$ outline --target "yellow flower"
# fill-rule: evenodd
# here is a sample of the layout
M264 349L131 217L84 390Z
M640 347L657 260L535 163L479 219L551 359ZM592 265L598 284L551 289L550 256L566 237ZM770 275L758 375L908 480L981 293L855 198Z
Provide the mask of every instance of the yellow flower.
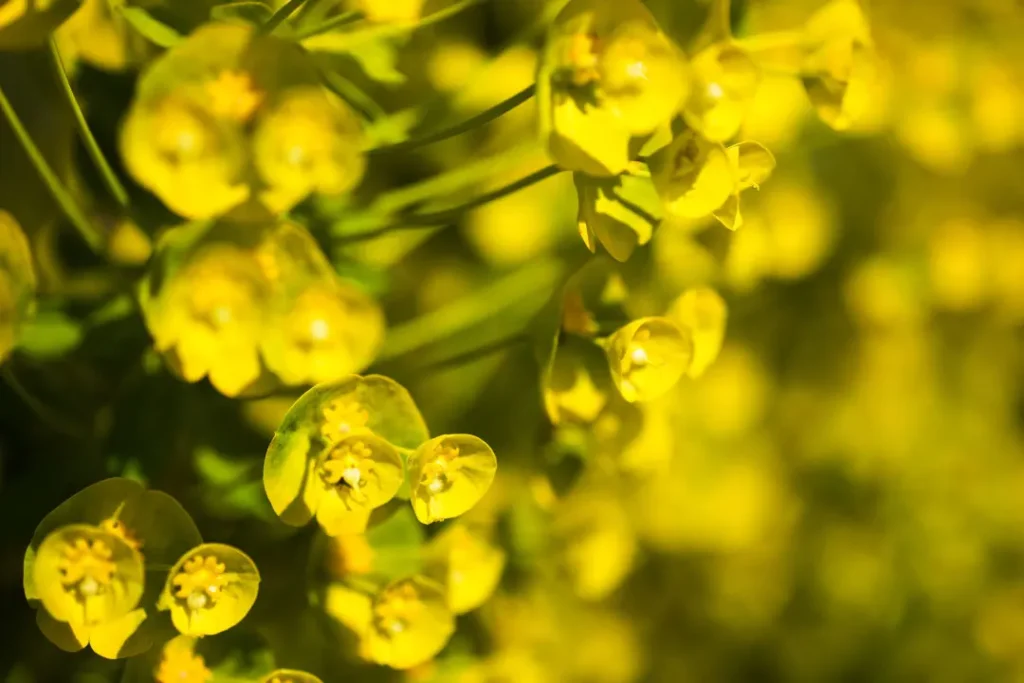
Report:
M349 0L349 4L362 12L369 21L376 23L412 23L419 20L425 0Z
M251 76L244 71L225 69L218 74L215 78L206 82L204 91L210 111L217 117L232 120L240 123L249 120L262 102L265 94L256 89Z
M447 607L443 586L423 577L417 576L392 582L376 595L372 604L371 620L363 639L364 652L369 659L396 669L407 669L431 659L445 646L454 630L454 617Z
M45 43L50 34L78 8L80 0L8 0L0 5L0 50L24 50L39 46Z
M267 366L283 382L290 385L334 381L366 367L376 354L383 339L383 316L375 301L353 286L339 280L329 280L309 287L290 303L287 310L278 312L278 319L271 321L261 347Z
M741 49L728 43L720 43L707 48L695 56L691 63L694 76L694 88L685 110L687 122L709 140L715 142L723 142L735 136L743 123L759 84L759 69L750 56Z
M651 400L665 393L674 386L688 370L693 360L694 344L689 332L682 330L673 322L665 318L649 317L634 321L612 334L606 342L606 351L613 379L622 396L630 402Z
M472 611L481 605L495 592L505 566L506 554L500 547L493 545L482 531L457 522L432 539L427 552L429 557L428 562L446 590L449 608L457 615Z
M586 600L602 600L621 584L632 568L637 544L629 519L610 491L588 489L572 493L571 497L562 502L553 522L553 530L558 541L562 560L574 590L578 596Z
M726 303L714 289L707 287L700 287L686 291L677 298L670 307L667 317L682 328L689 330L693 340L693 358L686 374L692 378L700 377L717 357L721 349L725 334L727 315Z
M289 669L278 669L261 679L260 683L323 683L320 678L312 674L301 671Z
M141 554L120 538L99 528L83 524L72 524L58 529L49 534L39 547L35 557L32 580L44 607L55 620L69 624L80 641L88 642L90 630L124 617L135 608L142 596L144 585L143 559Z
M612 181L595 179L578 172L574 177L579 199L578 229L585 244L594 253L598 241L614 259L621 262L628 260L636 248L649 242L661 217L661 205L657 191L649 178L622 175Z
M167 642L162 650L160 661L154 675L156 683L210 683L213 679L213 672L207 668L203 657L194 652L195 642L194 638L179 635Z
M221 214L246 200L251 192L244 180L246 157L242 133L233 122L218 118L207 106L183 95L170 94L132 107L122 131L120 145L127 168L138 182L153 192L172 210L187 218L206 218Z
M558 15L548 37L538 79L538 90L542 130L554 159L565 168L597 176L616 175L627 169L630 155L629 146L632 137L650 134L668 122L684 102L689 89L685 60L681 53L660 30L650 12L637 0L573 0Z
M106 0L82 0L80 7L56 32L54 36L57 41L63 59L68 62L75 58L98 68L113 71L122 71L131 65L138 64L155 51L156 47L135 31L123 16Z
M653 181L669 214L683 218L697 218L711 214L730 230L737 230L742 224L739 203L740 192L751 187L757 188L770 176L776 161L766 148L755 142L741 142L727 148L708 140L692 129L687 129L673 139L672 143L652 156L650 163Z
M274 511L288 524L299 526L307 524L315 515L326 485L317 481L323 461L337 447L354 437L366 437L371 449L393 464L390 455L398 457L396 448L405 451L415 448L429 438L423 419L407 391L391 379L377 375L362 377L354 375L336 382L320 384L307 391L289 410L268 448L264 464L264 486ZM401 463L399 459L398 474L401 480Z
M805 27L805 52L802 67L803 83L812 104L824 122L838 130L848 129L869 109L878 77L878 67L869 25L857 0L833 0L812 16Z
M31 253L27 239L13 216L5 211L0 210L0 361L1 363L16 345L20 327L32 313L35 305L36 279Z
M349 191L360 181L365 168L362 135L359 120L349 107L320 87L305 86L287 91L277 97L259 119L253 137L254 164L267 188L260 194L264 204L273 211L282 212L292 207L311 192L336 195Z
M258 345L264 326L264 307L271 287L251 252L227 243L219 242L204 245L197 249L163 286L152 308L145 306L147 323L154 337L156 350L171 354L183 379L194 383L207 375L216 389L229 396L237 395L259 377L261 370Z
M213 635L230 629L246 616L256 599L260 578L257 568L249 557L234 547L221 544L201 544L184 554L171 569L158 606L162 610L169 610L174 627L185 636Z
M599 347L587 340L579 340L566 335L558 342L551 362L542 379L544 406L552 424L573 423L591 423L597 418L609 399L610 383L607 378L606 363Z
M476 505L491 485L497 468L497 461L493 450L479 438L469 435L444 435L432 439L421 445L409 458L407 473L413 508L418 519L423 523L427 524L462 515Z
M310 471L304 496L306 505L315 512L317 521L328 535L359 533L365 530L371 512L392 499L402 484L402 461L396 449L382 438L369 434L357 434L339 440L323 451L318 459L310 462Z

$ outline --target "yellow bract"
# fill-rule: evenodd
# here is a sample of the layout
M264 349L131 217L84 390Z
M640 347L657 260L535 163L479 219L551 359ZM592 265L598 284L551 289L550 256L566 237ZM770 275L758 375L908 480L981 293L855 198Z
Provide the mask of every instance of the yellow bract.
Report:
M634 321L612 334L606 342L606 351L613 379L622 396L629 402L644 401L655 398L670 390L688 370L693 360L694 344L689 332L682 330L674 323L666 318L650 317Z
M851 127L869 108L878 74L878 67L869 25L857 0L834 0L811 17L805 28L805 54L802 66L803 82L812 104L823 121L834 128L841 130Z
M425 0L348 0L348 4L361 11L369 21L380 23L409 23L417 21L420 17Z
M155 683L208 683L213 680L213 672L208 669L202 656L198 655L194 652L195 638L179 635L167 642L163 648L160 661L154 673Z
M742 124L756 92L760 78L759 69L749 55L734 45L725 43L714 45L702 51L693 58L694 89L685 109L686 119L690 125L701 132L705 138L714 142L724 142L736 135Z
M323 683L320 678L312 674L301 671L289 669L278 669L261 679L260 683Z
M684 292L672 304L666 316L680 327L689 331L693 341L693 358L686 374L692 378L699 377L717 358L724 339L728 312L725 301L714 289L707 287L699 287Z
M420 446L409 458L407 472L412 504L417 517L423 523L432 523L464 514L479 502L492 483L497 467L496 456L489 446L479 438L469 435L443 435L430 440Z
M396 449L382 438L368 433L349 436L334 443L323 451L317 461L310 463L311 470L304 494L304 500L309 509L315 512L317 521L328 535L359 533L365 530L371 512L393 498L402 484L403 478L402 461Z
M262 347L267 366L285 384L317 383L336 380L369 364L375 356L383 339L384 321L379 307L375 301L353 286L340 280L330 279L313 285L297 296L286 309L279 310L267 328Z
M681 53L659 29L653 17L643 5L635 0L573 0L559 13L549 34L538 79L542 129L554 158L563 167L597 176L617 175L628 167L630 138L651 133L674 115L685 99L689 89L685 60Z
M451 526L433 539L427 552L430 557L427 562L433 566L446 590L449 608L456 614L462 614L480 607L495 591L505 566L506 554L501 548L491 543L485 532L465 524L458 523Z
M68 623L82 641L88 642L88 634L91 629L116 620L132 611L142 596L144 585L143 557L119 536L89 525L73 524L54 531L39 545L33 568L33 582L43 606L55 620Z
M220 633L234 626L246 616L256 599L260 578L257 568L249 557L234 547L222 544L202 544L192 549L179 559L169 573L159 604L160 609L170 611L173 624L183 635L202 636Z
M254 164L267 188L261 195L265 206L276 212L287 210L311 192L327 194L341 194L353 188L363 176L365 161L361 151L362 135L359 121L349 107L320 87L306 86L287 91L277 97L258 121L253 139Z
M370 623L363 637L362 648L368 659L398 669L406 669L431 659L445 646L454 630L454 618L447 606L443 587L427 578L416 576L391 583L377 594L372 603Z
M31 253L27 239L13 216L5 211L0 210L0 361L1 363L16 345L20 327L33 311L35 303L36 279Z
M155 61L141 79L121 136L121 149L131 174L176 212L189 218L207 218L222 214L252 197L276 214L285 212L312 192L340 195L353 187L362 176L364 164L360 123L350 109L321 86L314 61L293 43L259 32L247 23L214 23L199 28Z

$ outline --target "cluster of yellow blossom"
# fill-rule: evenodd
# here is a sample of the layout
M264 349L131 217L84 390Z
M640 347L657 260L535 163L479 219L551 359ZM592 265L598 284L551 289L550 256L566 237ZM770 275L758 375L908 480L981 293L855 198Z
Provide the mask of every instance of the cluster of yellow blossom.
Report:
M580 205L580 233L591 252L599 242L616 260L626 260L636 247L647 243L662 215L679 218L715 217L731 230L741 228L740 192L758 186L770 177L776 159L763 145L747 140L725 147L742 129L758 88L763 67L780 61L778 55L763 56L746 48L712 17L690 59L660 30L651 12L638 1L572 0L556 18L550 32L538 76L541 128L555 162L575 173ZM803 83L810 101L825 122L837 129L849 128L869 99L877 64L867 23L856 0L834 0L811 17L797 38L789 40L797 54L785 67ZM713 16L722 3L712 3Z
M339 279L309 233L297 223L276 220L260 207L247 205L212 223L190 224L168 230L161 240L143 286L142 307L157 350L165 354L170 365L187 381L194 382L206 376L220 392L233 397L259 383L295 385L335 380L367 366L377 352L383 336L383 318L377 303L349 282Z
M39 606L37 621L44 634L63 650L76 651L88 646L105 658L133 657L149 649L161 631L155 612L169 611L176 631L188 636L212 635L231 628L247 614L256 598L260 575L252 561L241 551L223 544L204 544L192 519L174 499L163 492L149 491L133 480L114 478L89 486L60 505L39 524L24 557L24 590L27 600ZM163 585L150 579L166 575Z
M153 191L171 209L188 218L206 218L221 215L250 198L277 215L283 213L313 192L336 196L349 190L361 179L364 167L361 126L353 111L322 87L315 63L294 43L258 32L252 25L236 23L212 24L201 27L149 65L138 85L136 96L122 130L121 147L128 168L139 183Z
M30 249L26 238L19 225L9 213L0 210L0 361L1 363L17 344L20 327L32 313L35 303L36 278Z

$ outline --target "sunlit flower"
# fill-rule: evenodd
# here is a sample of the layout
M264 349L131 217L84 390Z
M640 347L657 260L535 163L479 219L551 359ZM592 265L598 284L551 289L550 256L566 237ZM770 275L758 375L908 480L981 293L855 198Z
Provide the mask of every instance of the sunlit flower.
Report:
M724 300L713 288L701 287L686 291L675 300L666 316L682 328L689 330L693 343L693 358L686 375L694 378L699 377L716 359L723 343L726 328L727 308Z
M496 456L489 446L479 438L469 435L446 435L433 438L420 446L409 458L407 472L412 504L417 517L424 524L460 516L476 505L491 485L497 468Z
M359 120L348 106L321 88L306 86L287 91L276 97L259 119L253 137L254 164L267 188L260 196L271 210L278 212L288 209L311 192L334 195L346 192L355 186L362 177L365 165L362 149L362 135Z
M728 43L720 43L704 49L694 57L691 63L694 80L693 90L685 111L687 122L709 140L715 142L725 142L736 135L744 121L757 89L760 76L758 67L751 57L740 48Z
M90 630L121 618L133 610L141 598L144 586L143 559L141 554L118 536L89 525L74 524L57 529L46 537L36 552L32 579L40 600L47 611L55 620L68 623L79 638L87 643Z
M285 384L317 383L336 380L366 367L376 354L383 337L383 320L380 309L374 300L350 284L339 280L329 280L309 287L295 298L270 324L260 347L267 365Z
M224 544L202 544L189 551L178 560L170 572L160 600L159 609L170 611L172 622L181 634L191 636L212 635L230 629L246 616L256 599L260 578L256 566L249 557L237 549Z
M265 302L270 295L270 285L250 251L222 242L202 247L165 282L152 312L147 318L158 351L172 353L183 379L192 383L208 376L216 388L226 395L237 395L260 376L259 340L264 326Z
M850 128L868 108L877 76L878 67L869 25L857 0L833 0L811 17L805 28L805 53L802 69L803 83L812 104L823 121L834 128L841 130Z
M16 345L20 327L33 312L35 304L36 278L31 253L27 239L13 216L5 211L0 211L0 361L1 363Z
M358 434L341 439L323 451L317 462L311 464L311 472L305 495L305 502L315 513L318 522L327 534L358 533L365 530L370 513L394 497L403 482L402 461L394 447L379 437L369 434Z
M668 121L684 101L689 89L685 60L681 53L659 29L653 17L643 5L635 0L574 0L557 16L548 38L538 80L542 127L552 155L565 168L598 176L616 175L627 169L630 157L629 144L633 137L649 134Z
M363 647L368 659L398 669L406 669L431 659L445 646L454 630L454 618L446 603L445 593L442 586L426 578L417 576L396 581L381 590L373 600L370 626L364 634Z
M594 253L599 242L616 261L627 261L636 248L649 242L661 216L661 205L658 194L649 178L639 178L627 175L620 176L613 181L592 178L582 173L576 173L574 177L579 199L578 229L585 244Z
M409 23L417 21L420 17L425 0L348 0L348 4L361 11L369 21L377 23Z
M244 181L246 158L243 135L231 121L218 119L208 107L182 95L171 94L140 104L133 108L123 128L120 143L126 166L138 182L155 193L174 211L188 218L205 218L223 213L247 199L251 191Z
M616 331L606 342L606 351L613 379L622 396L629 402L649 400L669 391L688 370L693 360L694 342L689 332L682 330L667 318L641 318Z
M160 661L154 673L155 683L210 683L213 679L213 672L207 667L203 657L194 652L195 639L187 636L177 636L165 644L162 651Z
M462 614L474 610L485 602L494 592L501 578L507 554L500 548L492 544L483 530L459 523L451 526L432 539L430 547L427 551L428 561L447 592L448 605L455 614Z

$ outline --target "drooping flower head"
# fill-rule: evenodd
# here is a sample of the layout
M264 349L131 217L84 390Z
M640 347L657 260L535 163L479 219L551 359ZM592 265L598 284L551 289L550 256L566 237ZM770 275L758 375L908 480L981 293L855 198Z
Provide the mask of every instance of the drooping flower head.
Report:
M313 191L339 195L354 186L363 174L360 128L351 110L322 87L314 63L296 44L258 32L249 24L234 23L204 25L158 59L142 77L121 136L121 148L131 174L176 212L191 219L216 216L253 197L277 215L287 210Z
M33 313L36 288L36 279L31 253L27 239L13 216L5 211L0 211L0 363L7 356L17 343L19 329L25 320Z
M552 155L565 168L598 176L615 175L625 170L629 162L629 143L633 137L647 135L668 121L679 110L689 90L688 75L683 55L660 30L650 12L638 0L572 0L556 18L547 41L538 78L538 90L542 129Z
M363 377L354 375L337 382L320 384L308 391L289 410L268 449L264 463L264 485L272 507L285 523L302 526L315 517L329 534L363 532L371 512L397 495L403 483L403 455L430 438L423 420L407 391L391 379L375 375Z
M179 558L169 573L159 604L160 609L170 611L172 622L179 632L188 636L201 636L217 634L230 629L244 618L256 600L260 578L257 568L248 556L232 546L211 543L198 545Z

